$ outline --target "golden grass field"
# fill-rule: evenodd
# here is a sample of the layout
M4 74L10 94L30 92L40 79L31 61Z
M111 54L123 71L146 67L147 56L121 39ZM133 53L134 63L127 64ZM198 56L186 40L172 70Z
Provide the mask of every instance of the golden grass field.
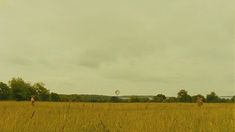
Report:
M36 102L36 106L32 107L29 102L0 102L0 132L74 132L128 132L235 132L235 104L204 104L204 106L200 108L195 104L171 103L173 104L161 103L88 103L60 103Z

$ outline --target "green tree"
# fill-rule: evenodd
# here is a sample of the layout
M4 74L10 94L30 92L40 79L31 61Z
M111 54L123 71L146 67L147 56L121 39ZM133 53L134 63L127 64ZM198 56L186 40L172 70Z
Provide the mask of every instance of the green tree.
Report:
M153 100L156 102L162 102L166 100L166 96L162 94L159 94L155 96L154 95Z
M168 97L170 98L166 98L166 102L170 103L177 102L177 98L175 97Z
M147 97L141 97L143 98L138 98L139 100L139 102L150 102L150 99Z
M26 83L23 79L19 78L13 78L13 79L9 81L9 84L12 90L12 95L15 100L28 100L30 99L32 95L36 95L37 94L36 90L32 87L30 83Z
M50 94L49 90L45 88L45 84L43 83L35 83L33 86L37 93L37 96L39 100L44 101L48 101L49 100Z
M231 100L230 99L220 98L219 101L221 103L231 103Z
M120 102L121 100L116 96L112 96L110 99L110 101L115 103L116 102Z
M203 95L199 94L198 95L192 96L192 102L197 102L197 98L199 97L202 98L203 102L207 101L206 100L206 99Z
M220 99L216 94L215 92L212 92L206 96L206 101L208 102L215 103L220 101Z
M0 82L0 100L5 100L9 99L10 95L10 88L7 86L8 85L2 82Z
M188 95L187 91L182 89L182 90L179 91L177 95L178 95L177 98L179 102L191 102L192 100L190 95Z
M54 93L52 92L50 95L50 100L53 101L58 102L56 101L61 101L61 99L59 95L60 94Z
M231 102L235 103L235 95L231 98Z
M134 96L133 95L130 99L130 102L140 102L140 99L138 97Z

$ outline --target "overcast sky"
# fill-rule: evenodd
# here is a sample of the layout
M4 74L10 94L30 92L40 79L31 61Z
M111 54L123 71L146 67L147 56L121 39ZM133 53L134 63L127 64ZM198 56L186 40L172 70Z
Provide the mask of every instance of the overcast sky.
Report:
M150 95L161 93L171 96L175 96L180 89L185 89L192 95L200 93L204 95L214 90L219 95L233 95L235 92L235 71L234 67L235 57L234 51L235 31L234 11L235 4L234 0L149 0L145 1L135 0L118 0L114 1L108 0L39 0L35 1L29 0L0 0L0 81L6 82L13 77L22 77L24 80L32 82L44 82L51 91L62 93L93 94L114 95L114 90L119 89L122 95Z

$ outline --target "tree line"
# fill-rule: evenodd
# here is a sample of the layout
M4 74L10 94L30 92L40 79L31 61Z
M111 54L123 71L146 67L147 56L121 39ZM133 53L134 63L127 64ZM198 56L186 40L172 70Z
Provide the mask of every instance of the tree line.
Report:
M59 94L51 92L46 88L45 89L45 84L40 82L32 84L28 82L26 82L21 78L12 78L8 83L8 84L1 82L0 83L0 100L13 100L20 101L31 100L29 99L33 96L35 96L36 100L45 101L59 101L60 99L60 98Z
M54 92L50 92L50 90L46 88L44 83L37 82L32 84L33 83L26 82L21 78L12 78L8 83L8 84L1 82L0 83L0 100L9 100L24 101L29 100L33 96L39 101L61 101L66 102L64 101L83 102L164 102L168 103L177 102L185 102L189 103L196 102L197 98L199 97L203 99L203 102L214 103L235 103L235 96L234 96L230 99L221 98L214 92L212 92L206 95L206 97L200 94L191 96L192 95L189 95L187 91L183 89L178 92L176 97L166 97L166 96L162 94L158 94L154 96L150 97L144 96L129 96L125 98L123 96L117 97L119 96L114 96L92 95L81 95L73 94L69 95L63 94L59 94Z

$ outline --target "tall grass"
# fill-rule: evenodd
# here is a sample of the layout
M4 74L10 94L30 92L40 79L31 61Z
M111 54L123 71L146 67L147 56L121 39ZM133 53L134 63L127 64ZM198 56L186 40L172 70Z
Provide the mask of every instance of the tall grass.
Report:
M35 107L31 107L30 102L0 102L0 132L78 132L156 132L206 132L235 132L235 104L204 104L204 106L200 108L195 104L184 104L176 103L178 104L152 103L148 104L144 103L123 104L103 103L54 103L44 102L36 103Z

